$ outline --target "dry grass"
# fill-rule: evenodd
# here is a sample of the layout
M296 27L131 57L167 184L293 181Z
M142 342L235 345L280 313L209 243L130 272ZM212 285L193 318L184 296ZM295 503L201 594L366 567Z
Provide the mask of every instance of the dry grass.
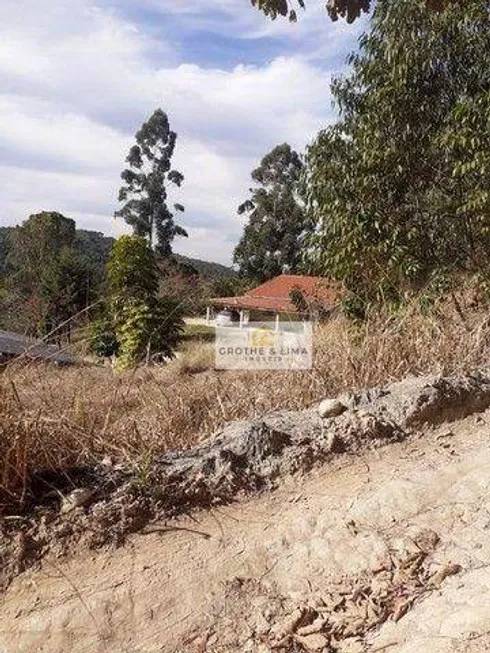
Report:
M198 374L212 369L214 365L214 343L203 342L185 342L180 348L176 360L170 363L170 370L174 370L180 374Z
M25 366L18 364L7 369L0 378L0 481L4 508L20 510L29 497L29 477L33 471L48 468L65 469L77 465L98 462L104 455L135 466L163 451L188 447L212 433L228 420L254 417L276 408L300 409L328 395L350 389L387 383L410 374L457 373L487 366L490 352L490 327L486 312L462 305L462 311L448 305L426 317L413 305L396 317L381 313L371 316L362 328L355 328L340 316L315 332L315 368L308 372L217 372L212 369L212 349L206 344L187 343L180 358L165 368L142 368L131 373L119 374L109 368L59 368L36 365Z

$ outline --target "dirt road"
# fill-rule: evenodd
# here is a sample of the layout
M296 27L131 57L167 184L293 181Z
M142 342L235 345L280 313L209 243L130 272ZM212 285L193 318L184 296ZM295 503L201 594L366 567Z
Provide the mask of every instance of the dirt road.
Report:
M0 651L7 653L75 653L209 651L269 651L266 633L289 612L328 594L340 579L374 576L393 558L393 551L409 548L419 532L430 528L440 539L426 562L429 573L436 573L450 561L462 569L416 598L399 620L389 619L379 627L342 642L338 650L413 653L477 652L490 650L490 416L488 412L417 434L405 442L324 467L305 476L286 479L275 492L150 527L130 539L126 546L114 551L85 552L69 560L45 559L40 570L25 572L12 583L1 605ZM303 650L293 640L289 650Z

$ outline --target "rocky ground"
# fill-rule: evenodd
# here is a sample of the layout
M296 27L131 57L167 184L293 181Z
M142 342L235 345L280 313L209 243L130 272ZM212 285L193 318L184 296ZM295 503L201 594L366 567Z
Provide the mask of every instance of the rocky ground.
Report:
M457 652L490 650L490 518L489 377L480 375L455 379L410 379L386 388L342 396L300 413L276 413L254 422L231 424L210 440L186 453L167 455L155 461L139 480L108 463L97 470L82 470L76 490L56 487L55 499L40 492L38 504L19 522L14 515L4 523L3 546L5 580L12 580L1 602L0 651L198 652L344 651Z

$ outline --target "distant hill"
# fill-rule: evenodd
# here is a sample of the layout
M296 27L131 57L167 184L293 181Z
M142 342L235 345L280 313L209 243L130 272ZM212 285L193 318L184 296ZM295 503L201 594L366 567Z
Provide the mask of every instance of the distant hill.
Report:
M103 278L105 265L108 259L110 251L115 239L96 231L77 229L76 234L76 247L86 260L99 278ZM205 280L236 277L236 273L232 268L216 263L193 258L175 253L175 258L184 268L196 270L200 277ZM8 235L15 227L0 227L0 275L5 271L8 243Z
M193 267L203 279L211 280L223 277L228 278L237 276L237 274L232 268L216 263L193 258L178 254L174 254L175 259L180 263L184 265Z
M79 253L82 255L97 278L102 279L104 275L104 268L107 261L112 246L115 240L114 238L106 236L100 232L78 229L76 232L76 239L75 246ZM8 241L9 235L16 227L0 227L0 275L6 271L6 264L8 252Z

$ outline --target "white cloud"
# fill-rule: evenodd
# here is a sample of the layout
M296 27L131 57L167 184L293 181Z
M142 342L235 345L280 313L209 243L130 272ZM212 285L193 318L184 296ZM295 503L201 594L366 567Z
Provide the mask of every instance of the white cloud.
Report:
M2 145L4 162L35 161L49 169L83 171L102 174L114 166L115 162L123 159L123 144L129 145L129 139L111 127L93 121L82 114L60 112L53 103L31 99L27 108L23 98L2 96L0 100L0 123L2 127Z
M192 227L188 229L189 238L183 238L179 240L174 249L179 253L204 260L219 262L230 264L234 248L234 244L227 239L225 232L221 229Z
M266 37L275 38L285 37L295 43L295 45L328 40L331 46L335 46L346 33L351 37L353 32L359 33L361 20L354 25L348 25L343 19L333 23L328 17L323 0L309 0L306 10L297 9L298 22L291 24L288 19L280 18L274 20L266 19L260 11L251 7L250 3L233 0L211 0L197 0L176 2L175 0L140 0L140 5L163 15L172 15L194 29L209 30L235 35L239 38L252 40ZM129 7L133 4L133 0L119 0L118 4Z
M14 166L0 166L0 176L3 191L1 196L3 223L15 223L23 220L33 213L43 210L57 210L71 217L76 213L80 218L80 226L83 227L83 215L95 215L106 216L97 229L103 231L113 231L110 215L112 203L115 199L106 193L110 181L107 177L87 174L58 171L46 171L33 168Z
M166 110L179 136L175 162L187 179L176 197L187 209L182 219L191 237L176 248L196 256L228 262L233 248L232 237L241 231L235 208L248 192L250 171L270 148L285 140L300 149L331 116L329 84L330 74L303 55L277 57L259 66L236 65L228 69L206 68L198 63L177 63L182 58L167 37L156 41L141 21L121 17L117 10L130 0L113 0L109 11L108 0L51 0L3 1L0 28L0 148L2 155L0 199L0 223L14 223L41 209L56 209L76 218L79 225L115 234L125 229L111 218L125 155L135 129L158 105ZM270 24L246 6L237 9L236 0L216 0L215 5L223 13L211 13L209 0L194 1L194 12L181 10L184 4L160 0L153 7L168 12L181 8L180 21L206 21L219 27L227 16L242 38L259 40L260 30L282 32L290 27ZM337 42L351 38L329 30ZM310 54L323 44L313 43Z

